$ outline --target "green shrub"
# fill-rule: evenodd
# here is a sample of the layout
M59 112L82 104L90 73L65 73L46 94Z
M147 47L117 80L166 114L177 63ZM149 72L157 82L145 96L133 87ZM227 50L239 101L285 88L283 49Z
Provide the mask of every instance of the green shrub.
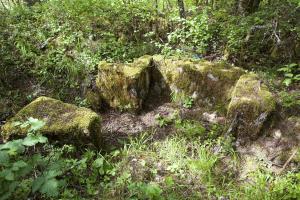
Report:
M1 189L0 193L1 199L8 199L13 197L17 198L21 197L26 198L32 190L33 193L38 191L48 196L54 196L58 194L58 188L63 184L55 178L59 175L61 175L61 171L54 168L53 164L48 166L46 161L43 158L41 154L37 153L29 157L25 155L28 152L33 150L37 145L47 143L47 138L38 134L38 131L45 123L29 117L29 120L23 124L15 124L24 127L30 126L28 130L28 135L23 139L14 140L1 145L0 146L0 183ZM32 176L36 171L40 167L44 169L43 174L37 178L34 179Z
M47 197L45 198L57 197L70 198L77 194L73 187L75 184L82 188L82 196L95 195L99 192L96 184L103 176L109 172L110 166L100 154L96 154L94 151L88 150L78 158L74 157L74 153L78 154L73 146L64 145L63 147L55 147L49 144L47 138L39 134L39 130L45 122L30 118L24 123L15 123L16 126L28 127L28 133L25 138L13 140L0 145L0 199L26 199L34 196Z

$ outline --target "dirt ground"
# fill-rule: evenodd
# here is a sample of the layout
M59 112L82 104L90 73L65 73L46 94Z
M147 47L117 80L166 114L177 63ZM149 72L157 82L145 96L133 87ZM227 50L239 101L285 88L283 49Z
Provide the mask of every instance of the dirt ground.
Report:
M212 123L216 123L211 121L210 116L223 119L219 122L226 126L224 123L226 120L225 116L221 116L215 115L214 111L206 108L195 107L191 109L187 109L167 102L146 109L139 114L131 113L124 113L112 110L109 110L101 114L103 120L102 125L102 130L104 134L105 143L112 148L122 147L123 143L129 138L133 138L144 132L148 131L154 134L153 137L157 141L175 133L175 128L171 125L160 127L156 118L158 114L164 117L169 117L176 112L178 113L181 119L187 119L201 122L204 126L208 127ZM237 152L241 161L239 173L240 179L245 179L252 172L256 170L260 167L263 167L274 173L281 173L282 170L290 169L295 170L300 169L296 164L295 159L292 155L300 146L300 131L298 132L300 124L289 119L286 119L267 128L256 141L252 141L243 145L235 144Z

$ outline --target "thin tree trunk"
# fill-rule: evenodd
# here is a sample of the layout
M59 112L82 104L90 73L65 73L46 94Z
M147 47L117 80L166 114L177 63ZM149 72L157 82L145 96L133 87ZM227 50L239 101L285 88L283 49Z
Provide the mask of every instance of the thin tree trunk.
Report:
M159 11L159 7L158 0L155 0L155 7L156 13L158 16Z
M180 18L185 18L186 17L184 4L183 0L178 0L178 2L179 14Z

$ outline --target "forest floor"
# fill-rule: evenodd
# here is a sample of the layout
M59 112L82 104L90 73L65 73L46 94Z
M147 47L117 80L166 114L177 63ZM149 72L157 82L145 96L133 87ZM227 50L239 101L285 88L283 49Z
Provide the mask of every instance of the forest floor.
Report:
M239 143L231 134L227 135L229 127L224 111L206 105L194 104L187 107L172 102L169 94L162 96L151 95L145 102L143 108L140 112L122 112L108 108L98 112L102 119L101 126L104 139L105 150L101 152L102 156L111 167L105 176L108 180L102 179L104 186L100 189L95 185L102 199L130 199L135 196L139 199L159 199L163 196L169 199L251 199L267 187L272 191L282 187L290 187L288 184L298 187L293 181L295 176L289 176L289 172L297 174L300 168L299 153L300 136L298 132L300 125L296 119L299 115L298 108L284 111L278 108L266 124L257 140L244 144ZM26 88L38 96L47 92L41 88L32 85ZM262 199L270 194L270 199L275 199L273 192L269 194L264 191L258 199ZM298 87L294 87L288 94L298 93ZM291 188L291 193L298 194L296 189ZM278 93L273 91L275 96L279 99Z
M191 108L185 108L182 106L169 102L167 98L153 97L147 101L144 110L138 113L131 113L121 112L114 110L107 110L101 113L102 119L102 131L104 135L105 144L112 150L118 148L122 148L124 144L130 139L140 137L140 135L146 132L150 133L153 141L161 141L167 138L182 134L176 127L176 120L191 122L195 122L201 124L206 130L204 134L208 134L216 126L221 127L222 131L218 134L225 136L228 128L226 124L226 115L207 106L195 105ZM276 124L267 124L263 131L258 139L242 145L237 142L231 142L237 154L241 159L238 173L240 178L244 178L257 170L261 167L265 167L272 172L278 174L287 169L296 170L299 166L291 160L299 147L300 134L289 134L298 128L292 122L287 119L273 119L280 116L276 115L271 120L276 121ZM197 129L193 130L197 132ZM197 137L193 139L197 140ZM200 142L202 140L198 138Z

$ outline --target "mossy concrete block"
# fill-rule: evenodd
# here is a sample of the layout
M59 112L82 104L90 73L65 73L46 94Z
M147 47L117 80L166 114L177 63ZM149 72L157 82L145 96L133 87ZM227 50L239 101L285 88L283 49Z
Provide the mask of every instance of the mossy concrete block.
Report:
M226 104L226 102L230 100L230 95L233 87L241 75L245 73L241 68L235 67L225 63L221 63L204 61L195 61L187 59L170 58L166 59L162 55L157 55L153 57L153 62L162 75L163 80L159 81L162 88L167 87L170 89L173 94L182 94L183 96L190 97L197 101L201 101L205 103L218 104Z
M201 92L203 97L207 96L211 99L213 103L218 104L228 104L230 99L231 95L230 95L236 83L241 75L245 74L245 72L242 68L232 66L226 63L216 62L201 61L196 64L197 70L200 71L204 78L202 87L199 93Z
M101 96L100 96L98 91L88 90L87 91L85 95L87 102L90 108L95 111L99 111L101 109L102 101Z
M81 108L71 104L64 103L58 100L47 97L40 97L35 100L26 106L22 109L2 127L2 137L6 140L13 136L21 135L25 135L28 131L26 129L22 129L19 127L14 126L15 122L25 122L30 117L42 120L47 124L41 128L40 132L44 135L51 136L60 139L67 139L72 143L81 142L85 139L92 141L95 145L99 146L101 143L101 119L99 115L89 109L85 108Z
M148 93L150 81L150 68L151 56L144 56L140 58L133 61L135 62L127 64L122 64L102 62L99 65L99 70L97 79L96 84L100 92L102 99L112 107L122 110L138 110L142 108L143 101L146 97Z
M232 93L231 103L229 104L227 116L230 121L237 120L237 126L236 133L238 138L246 142L249 139L256 139L264 123L271 112L275 110L276 103L272 94L266 85L262 83L259 79L257 75L253 73L249 73L241 76L236 85Z

